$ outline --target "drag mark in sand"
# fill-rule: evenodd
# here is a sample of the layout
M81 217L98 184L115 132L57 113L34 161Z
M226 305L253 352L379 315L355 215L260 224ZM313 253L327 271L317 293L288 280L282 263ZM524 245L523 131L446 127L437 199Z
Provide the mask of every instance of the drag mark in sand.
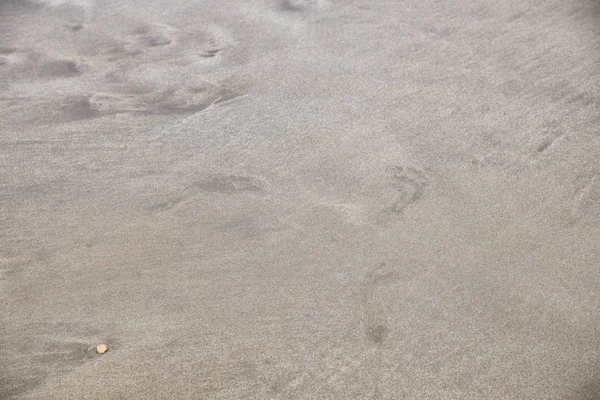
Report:
M538 146L537 151L539 153L541 153L552 147L551 146L564 135L558 135L558 136L547 138Z
M293 13L297 13L301 12L321 10L326 8L330 6L330 0L278 0L279 8L281 11Z
M29 336L27 329L32 327L24 327L23 332L13 332L4 338L5 342L0 344L19 349L23 358L9 369L0 362L0 399L14 398L30 391L41 385L48 379L56 379L87 363L91 362L96 356L94 346L72 337L58 339L52 334L36 336ZM27 368L28 363L35 366L35 368Z
M213 50L208 50L201 54L200 56L204 58L210 58L214 57L223 50L221 49L211 49Z
M144 115L162 115L185 116L193 115L209 109L212 105L219 105L243 96L244 94L225 88L204 89L183 87L184 88L168 88L161 91L144 91L137 93L126 88L113 92L93 93L86 97L76 98L62 107L64 114L72 121L77 120L97 118L102 116L126 113Z
M192 183L172 198L164 202L158 203L149 207L149 211L156 212L166 211L173 208L177 205L202 192L211 193L230 194L236 194L246 192L252 192L257 193L263 191L265 185L263 181L257 177L226 174L212 174L203 179Z
M600 175L593 175L592 177L588 178L576 192L572 204L572 224L577 224L581 222L592 223L600 220Z
M304 10L304 8L300 1L288 0L281 0L279 3L279 7L282 11L291 12L299 12Z
M221 174L214 174L203 180L193 183L192 186L202 191L224 193L233 193L250 191L253 192L257 192L263 190L263 183L258 179L253 177Z

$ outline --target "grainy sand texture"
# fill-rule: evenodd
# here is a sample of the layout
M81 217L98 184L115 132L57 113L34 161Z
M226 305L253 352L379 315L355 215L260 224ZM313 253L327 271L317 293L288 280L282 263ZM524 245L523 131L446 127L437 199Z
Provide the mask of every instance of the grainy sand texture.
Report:
M600 400L600 1L587 0L0 0L0 399L541 399Z

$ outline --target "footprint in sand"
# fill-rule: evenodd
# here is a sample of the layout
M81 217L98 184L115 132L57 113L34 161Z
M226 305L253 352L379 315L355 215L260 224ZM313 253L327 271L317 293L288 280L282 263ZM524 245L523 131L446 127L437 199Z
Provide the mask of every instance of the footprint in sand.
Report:
M381 262L366 274L363 289L363 323L366 337L373 345L381 345L384 341L389 333L388 320L388 316L385 305L380 293L383 287L387 286L397 281L399 277L398 273L390 262Z
M394 314L394 310L410 285L417 284L416 280L428 277L430 269L424 267L416 260L388 259L379 263L367 271L364 278L362 288L363 324L366 338L372 345L382 345L390 333L390 324L396 318L402 315Z
M136 42L145 47L152 47L165 46L170 45L173 41L170 36L166 29L158 26L146 25L139 27L133 31L133 37Z
M385 214L401 214L412 204L416 202L424 196L426 186L429 186L429 181L422 170L412 167L395 166L390 170L391 175L392 185L397 192L395 198L385 209Z
M174 27L160 24L141 24L135 29L127 34L124 41L120 43L121 51L134 56L144 53L148 54L155 53L163 57L174 57L180 62L182 61L180 48L186 48L196 63L202 61L195 57L206 59L215 57L232 45L231 41L218 36L214 32L200 31L183 31Z
M81 63L73 59L58 59L48 55L29 50L21 50L14 48L0 48L0 63L12 77L14 79L31 79L32 74L37 79L41 79L45 80L49 79L68 78L79 76L85 72L87 67Z

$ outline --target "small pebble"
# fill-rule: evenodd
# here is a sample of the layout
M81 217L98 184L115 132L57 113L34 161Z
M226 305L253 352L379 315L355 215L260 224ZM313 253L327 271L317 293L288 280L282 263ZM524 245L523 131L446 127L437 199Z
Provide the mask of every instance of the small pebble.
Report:
M108 352L108 346L104 344L99 344L96 348L96 352L99 354L104 354L107 350Z

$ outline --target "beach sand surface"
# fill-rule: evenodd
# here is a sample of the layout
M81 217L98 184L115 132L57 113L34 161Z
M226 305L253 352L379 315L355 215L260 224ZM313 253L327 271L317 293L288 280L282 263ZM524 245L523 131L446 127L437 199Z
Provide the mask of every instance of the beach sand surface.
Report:
M596 0L124 0L0 0L0 399L600 399L600 3Z

